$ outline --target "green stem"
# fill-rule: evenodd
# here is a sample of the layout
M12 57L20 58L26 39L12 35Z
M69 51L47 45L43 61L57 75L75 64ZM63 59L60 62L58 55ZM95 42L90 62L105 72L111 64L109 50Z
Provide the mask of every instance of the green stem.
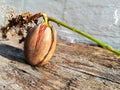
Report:
M40 13L39 14L40 18L42 16L44 20L45 23L48 24L48 17L46 13L42 12Z
M107 49L113 52L117 55L120 56L120 51L117 50L108 45L101 41L86 33L82 31L68 25L63 22L60 21L50 17L48 17L48 20L54 22L67 28L77 33L82 35L95 42L99 45L106 49Z

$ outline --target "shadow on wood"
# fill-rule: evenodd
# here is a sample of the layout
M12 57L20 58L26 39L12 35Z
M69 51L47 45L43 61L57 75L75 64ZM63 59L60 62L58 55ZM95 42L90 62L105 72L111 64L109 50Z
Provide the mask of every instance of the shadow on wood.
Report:
M0 55L6 58L8 58L8 60L19 61L17 62L25 63L25 62L24 58L25 60L23 53L24 52L20 49L6 44L0 44Z

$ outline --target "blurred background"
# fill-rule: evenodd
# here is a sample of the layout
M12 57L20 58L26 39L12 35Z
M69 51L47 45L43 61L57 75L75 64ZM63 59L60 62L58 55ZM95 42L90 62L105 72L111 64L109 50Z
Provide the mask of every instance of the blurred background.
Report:
M26 12L27 11L35 13L44 12L48 14L50 16L58 19L59 20L63 21L69 25L70 25L78 29L82 30L100 40L114 47L115 48L120 50L120 46L119 48L120 42L120 0L0 0L0 26L6 23L8 17L10 12L15 12L16 14L16 15L22 12ZM52 23L54 24L58 34L58 38L74 43L82 43L92 45L96 45L95 43L88 39L69 30L63 27L58 27L56 24Z

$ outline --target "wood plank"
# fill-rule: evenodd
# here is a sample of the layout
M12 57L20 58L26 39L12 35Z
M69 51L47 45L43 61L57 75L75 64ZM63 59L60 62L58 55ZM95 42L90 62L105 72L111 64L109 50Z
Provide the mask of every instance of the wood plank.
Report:
M63 41L58 41L56 51L50 62L43 67L34 67L29 65L24 61L23 48L23 44L18 44L17 40L13 39L12 39L8 41L0 41L0 90L120 90L120 60L117 56L110 52L104 49L95 46L91 46L80 44L74 44Z

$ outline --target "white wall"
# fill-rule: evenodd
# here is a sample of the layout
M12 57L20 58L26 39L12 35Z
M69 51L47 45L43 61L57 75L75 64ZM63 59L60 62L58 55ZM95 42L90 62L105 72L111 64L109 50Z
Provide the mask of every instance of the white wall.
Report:
M2 0L6 3L16 7L21 10L26 11L31 11L34 13L42 12L46 12L49 16L51 16L60 20L62 20L70 25L86 32L90 34L108 44L113 46L115 48L120 50L120 46L119 48L120 42L120 0ZM57 28L59 38L73 42L77 42L90 44L94 44L93 42L87 39L64 28L58 27L55 24L56 30ZM24 3L21 2L24 1Z

